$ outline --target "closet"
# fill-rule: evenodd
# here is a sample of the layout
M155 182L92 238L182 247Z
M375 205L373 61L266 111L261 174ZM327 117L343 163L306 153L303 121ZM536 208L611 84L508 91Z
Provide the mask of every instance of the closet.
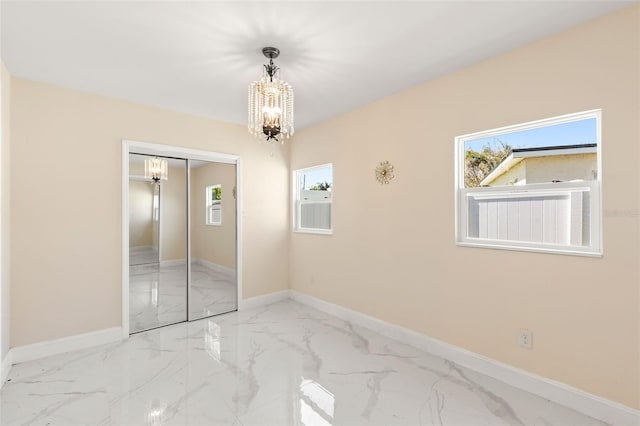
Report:
M232 162L221 162L131 151L128 155L128 268L129 334L177 323L196 320L237 310L237 241L236 164ZM164 169L162 175L149 174L150 164L161 165Z

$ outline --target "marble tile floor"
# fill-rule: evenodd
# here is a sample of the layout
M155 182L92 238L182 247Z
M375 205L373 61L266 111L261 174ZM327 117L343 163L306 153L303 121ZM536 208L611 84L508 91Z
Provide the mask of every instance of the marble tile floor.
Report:
M191 267L191 287L189 307L190 315L189 319L195 319L232 311L237 309L237 293L236 276L235 271L225 271L213 269L194 260Z
M157 250L153 247L147 246L143 246L139 247L134 247L130 248L129 255L129 264L132 265L148 264L153 263L158 263L159 259L159 255Z
M130 310L130 332L136 332L187 320L187 313L186 264L165 266L156 263L130 266L129 294ZM197 319L234 310L237 306L237 292L235 274L228 272L224 272L213 269L196 262L192 262L191 270L192 274L189 307L189 319Z
M0 393L0 424L69 425L81 424L104 425L407 425L599 425L604 424L591 418L452 363L295 302L288 300L251 310L231 313L208 319L166 327L134 335L125 341L16 365L12 368L8 382Z

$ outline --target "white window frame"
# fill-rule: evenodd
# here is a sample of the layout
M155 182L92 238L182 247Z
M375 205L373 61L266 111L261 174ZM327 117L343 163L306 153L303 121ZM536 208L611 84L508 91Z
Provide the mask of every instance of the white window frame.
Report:
M602 233L602 146L601 130L602 114L601 109L597 109L540 120L455 137L455 185L454 189L455 209L455 237L457 246L475 247L586 256L599 257L603 256ZM507 186L464 188L464 176L465 142L472 140L528 130L592 118L596 119L597 180L591 181L530 184L519 186ZM482 198L498 198L546 195L567 195L576 191L589 191L589 200L590 242L588 246L557 245L551 244L468 237L468 221L469 197Z
M217 201L215 200L211 200L211 193L212 189L217 187L221 188L221 184L212 185L206 186L205 193L205 224L211 226L222 226L222 200ZM215 205L219 205L220 215L220 222L214 222L210 221L210 209Z
M293 170L292 174L293 190L292 189L293 199L293 212L292 216L293 222L293 232L326 235L333 235L333 199L334 189L333 162L320 165ZM304 204L304 200L300 200L300 182L299 178L301 174L310 170L326 168L331 166L332 173L331 200L325 201L314 201L314 203L326 203L331 204L330 217L331 229L310 228L306 228L299 226L301 214L301 205Z

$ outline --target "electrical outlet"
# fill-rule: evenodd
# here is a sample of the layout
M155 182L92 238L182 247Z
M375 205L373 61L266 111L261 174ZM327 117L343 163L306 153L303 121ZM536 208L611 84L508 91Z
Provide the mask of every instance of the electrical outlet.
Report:
M518 342L521 347L529 349L532 349L532 332L528 330L524 329L520 329L518 335Z

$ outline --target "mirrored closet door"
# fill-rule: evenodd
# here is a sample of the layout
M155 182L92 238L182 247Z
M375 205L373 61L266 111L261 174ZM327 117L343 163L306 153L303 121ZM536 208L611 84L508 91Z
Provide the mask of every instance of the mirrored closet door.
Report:
M189 299L189 321L236 310L237 306L236 255L236 165L224 163L195 160L189 160L190 202L190 276Z
M187 163L185 159L165 158L130 153L129 170L129 278L130 332L133 333L175 323L187 321L187 287L188 279L187 256ZM167 179L154 180L145 175L145 162L153 159L164 160L167 167Z
M195 320L237 310L237 258L236 164L195 159L168 157L131 153L129 159L129 332L134 333L181 322Z

